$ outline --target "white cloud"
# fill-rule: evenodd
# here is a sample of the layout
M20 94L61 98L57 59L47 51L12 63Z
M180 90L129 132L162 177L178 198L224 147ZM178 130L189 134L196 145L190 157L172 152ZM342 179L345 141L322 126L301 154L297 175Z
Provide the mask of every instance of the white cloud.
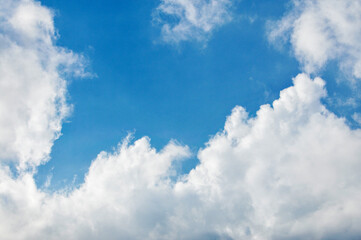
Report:
M355 113L352 115L352 119L358 124L361 125L361 114L359 113Z
M361 0L345 0L341 1L335 0L292 0L293 8L280 20L271 24L269 35L269 40L276 43L280 41L289 40L293 48L294 53L296 57L302 64L305 71L310 73L317 72L331 60L337 60L341 69L351 77L361 78Z
M58 69L78 63L78 56L54 45L54 30L52 12L33 0L9 1L0 0L0 85L0 235L2 239L208 239L356 239L361 237L361 212L359 205L361 198L361 129L349 129L344 119L338 117L326 109L320 101L326 94L324 81L319 78L312 80L305 74L298 75L294 80L294 85L282 91L279 98L270 105L262 105L254 118L250 118L242 107L236 107L227 119L224 130L215 135L198 154L200 164L188 174L176 179L175 162L190 156L189 148L172 141L159 152L152 148L147 136L132 143L128 137L113 153L101 152L92 163L83 184L79 187L71 187L55 193L49 193L38 188L34 182L34 171L21 171L30 166L35 167L47 159L53 142L60 133L62 120L69 110L65 101L66 83ZM15 161L20 170L15 177L6 162L10 160Z
M173 167L175 160L191 156L188 149L171 141L160 153L151 147L148 138L142 138L131 144L127 138L114 153L101 152L93 162L82 186L73 190L49 194L37 189L31 174L23 174L13 179L5 168L1 170L0 193L0 231L3 239L207 239L329 239L335 238L354 239L361 236L361 212L359 205L361 198L361 157L361 130L350 130L344 120L329 112L319 100L326 95L323 79L318 78L311 80L306 74L300 74L294 80L294 85L282 91L279 98L271 105L262 105L255 118L249 118L243 107L236 107L227 119L224 130L215 135L198 154L200 164L188 174L175 181L170 180L175 174Z
M162 37L165 42L174 43L190 40L205 41L216 28L231 20L230 8L232 4L232 0L161 0L160 4L155 11L152 19L161 26Z
M148 138L143 138L130 145L128 138L120 145L118 150L111 154L103 152L94 160L85 179L85 183L78 189L52 194L46 194L37 189L31 174L25 174L15 179L11 179L4 171L0 176L3 176L0 182L0 232L3 239L147 239L155 227L166 220L167 210L172 211L174 204L172 192L172 184L169 178L175 174L172 167L172 161L189 156L189 151L187 147L182 147L171 141L160 153L150 146Z
M54 42L56 37L54 28L52 12L35 1L25 0L0 0L0 130L0 161L15 161L18 170L36 166L47 160L54 140L59 137L62 121L69 111L69 107L66 103L66 81L60 76L68 70L76 70L78 74L82 74L80 57L65 49L55 46Z

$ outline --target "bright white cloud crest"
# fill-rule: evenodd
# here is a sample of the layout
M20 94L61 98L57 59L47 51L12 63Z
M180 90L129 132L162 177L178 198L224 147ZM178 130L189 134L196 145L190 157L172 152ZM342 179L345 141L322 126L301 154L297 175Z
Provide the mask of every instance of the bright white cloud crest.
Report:
M66 84L58 67L78 62L76 56L54 45L54 30L51 13L48 9L33 1L3 1L0 7L2 33L0 59L0 133L1 162L0 173L0 234L2 239L341 239L358 239L361 235L361 210L359 206L361 199L361 130L351 130L344 121L326 109L320 100L326 96L325 83L321 78L310 79L305 73L294 78L294 85L282 91L279 98L270 105L262 105L254 118L250 118L242 107L235 107L226 122L224 130L215 135L198 154L200 164L188 174L173 180L177 175L173 163L190 156L189 148L172 141L159 152L150 146L150 140L145 137L132 143L127 137L114 153L101 152L91 165L84 182L80 187L52 193L44 192L35 185L33 171L25 171L23 166L36 166L47 159L53 142L60 132L62 119L67 111L65 100ZM8 159L14 159L19 166L19 176L13 176L7 164ZM16 15L25 8L29 8L24 16ZM22 19L26 19L26 27L21 26Z
M178 43L182 41L191 40L205 41L215 28L216 28L228 22L231 18L230 8L232 4L232 0L161 0L161 2L154 14L154 20L161 25L162 36L165 42Z
M357 0L345 0L341 1L335 0L293 0L294 8L281 20L273 24L270 30L269 37L271 41L276 42L281 41L286 39L290 41L297 59L303 64L305 71L310 73L316 72L331 60L335 60L339 61L340 68L352 77L361 78L361 1Z

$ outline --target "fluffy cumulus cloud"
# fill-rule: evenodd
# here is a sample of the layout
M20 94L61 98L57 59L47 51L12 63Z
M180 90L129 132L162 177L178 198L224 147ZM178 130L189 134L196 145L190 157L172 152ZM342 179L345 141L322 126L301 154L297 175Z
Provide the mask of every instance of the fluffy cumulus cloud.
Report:
M344 121L327 110L320 100L326 95L323 79L317 78L313 80L303 73L294 78L294 85L282 91L279 98L270 105L262 105L254 118L250 118L242 107L235 107L226 122L224 130L215 135L198 154L200 164L188 174L173 180L176 175L174 162L190 156L189 149L172 141L159 152L152 148L148 138L142 138L132 143L128 137L113 153L102 152L92 163L83 184L79 188L61 191L52 194L43 192L37 188L31 173L25 173L13 178L7 168L2 168L0 186L0 231L3 239L218 239L358 239L361 235L361 212L359 205L361 198L361 130L351 130Z
M232 0L161 0L160 4L155 11L153 16L153 20L158 23L161 27L162 36L164 41L171 43L178 43L182 41L190 40L205 41L210 35L214 29L228 22L231 18L230 8L232 4Z
M59 135L63 118L67 115L69 108L65 102L66 88L66 83L61 76L71 69L76 70L80 73L82 69L75 67L80 64L80 58L72 53L54 45L56 36L54 28L52 11L41 6L39 2L27 0L0 0L0 133L0 161L13 161L20 170L36 166L47 160L53 142Z
M277 43L281 41L289 40L293 48L294 53L297 58L302 64L305 70L310 73L319 71L325 64L331 60L335 60L339 62L340 68L352 78L361 78L361 1L359 0L345 0L341 1L335 0L292 0L293 6L289 12L279 21L271 24L269 36L270 40Z
M301 74L293 79L294 85L280 92L280 97L271 104L261 106L255 117L250 117L242 107L235 107L226 121L224 129L211 138L204 148L198 152L199 165L188 174L181 176L176 172L178 162L191 155L188 147L171 140L160 152L151 147L149 138L145 137L134 141L128 136L113 153L102 152L93 161L82 185L52 193L46 192L38 188L34 180L34 171L27 170L47 160L53 141L59 136L62 121L68 110L65 100L66 83L62 76L76 65L80 58L55 44L52 11L31 0L7 1L1 0L0 89L0 233L1 239L150 239L251 239L255 240L282 239L359 239L361 235L361 174L361 129L350 129L345 120L328 111L321 101L326 96L325 83L321 78L312 79L306 74ZM10 162L16 163L18 174L14 175Z

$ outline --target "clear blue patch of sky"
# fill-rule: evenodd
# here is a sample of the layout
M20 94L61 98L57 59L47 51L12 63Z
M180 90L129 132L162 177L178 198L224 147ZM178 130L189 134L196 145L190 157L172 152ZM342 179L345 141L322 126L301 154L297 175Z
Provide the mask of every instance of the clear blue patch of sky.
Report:
M86 56L91 70L98 77L89 79L75 79L69 82L69 103L74 104L74 111L63 126L62 135L55 143L48 163L40 167L36 179L39 185L43 184L49 174L53 174L52 189L58 189L71 182L76 174L78 183L82 182L91 162L101 150L110 151L130 132L134 132L135 138L149 136L153 146L160 150L171 138L190 147L196 156L182 163L181 172L186 173L197 164L196 154L198 149L204 146L210 137L222 129L226 118L234 106L241 105L253 116L261 104L270 103L279 96L279 91L291 85L293 77L300 72L298 63L287 50L278 51L267 42L265 29L266 21L278 19L283 15L288 6L285 1L273 1L269 0L257 1L246 0L237 2L234 11L234 20L218 29L214 32L204 48L199 43L191 42L183 43L176 47L160 43L160 29L152 25L152 12L159 2L146 0L118 1L64 0L43 0L42 4L55 10L55 25L59 32L60 37L57 43Z

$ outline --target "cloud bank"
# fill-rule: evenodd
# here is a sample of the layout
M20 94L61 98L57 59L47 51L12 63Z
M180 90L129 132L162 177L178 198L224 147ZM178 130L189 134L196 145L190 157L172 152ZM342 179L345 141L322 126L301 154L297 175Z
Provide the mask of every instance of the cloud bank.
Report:
M361 130L350 130L343 119L329 112L319 100L326 95L323 79L317 78L312 80L305 74L300 74L294 80L294 85L282 91L279 98L270 105L261 106L255 117L251 119L242 107L235 107L226 122L224 130L215 135L198 154L200 164L188 174L180 177L175 181L170 179L175 176L174 162L190 156L188 148L171 141L160 153L150 146L149 138L144 137L132 143L126 138L114 153L101 152L92 163L83 184L77 189L48 194L37 189L31 173L23 174L16 178L12 177L4 167L1 171L0 192L0 231L3 239L222 239L340 239L358 239L361 235L361 212L359 205L361 198L361 158Z
M309 73L316 73L329 62L333 60L337 61L341 70L348 75L349 78L361 78L361 1L357 0L346 0L342 1L334 0L292 0L293 6L289 12L280 20L270 25L269 40L275 43L289 41L292 46L294 55L301 63L305 71Z
M232 4L232 0L161 0L160 4L154 12L153 17L154 22L160 25L161 29L162 37L165 42L178 44L180 42L189 40L206 41L207 39L216 28L231 20L231 15L230 8Z
M37 2L29 0L9 1L1 0L0 101L0 234L2 239L215 239L359 239L361 235L361 211L359 206L361 196L361 129L350 129L345 120L328 111L320 100L326 96L325 83L321 78L312 79L306 74L300 74L293 79L293 86L280 91L280 97L270 105L261 106L255 117L249 117L245 109L237 106L227 118L224 129L212 137L202 150L198 152L199 165L188 174L179 177L175 167L176 163L192 155L187 147L172 141L160 151L151 147L149 138L145 137L133 142L130 137L126 138L113 153L101 152L92 163L82 185L76 188L64 189L54 193L45 192L35 185L33 169L47 160L54 140L59 136L62 122L69 108L66 102L66 82L62 76L72 70L81 73L81 68L74 68L81 64L77 55L55 45L55 33L51 11ZM9 166L10 162L16 165L18 174L14 176Z

